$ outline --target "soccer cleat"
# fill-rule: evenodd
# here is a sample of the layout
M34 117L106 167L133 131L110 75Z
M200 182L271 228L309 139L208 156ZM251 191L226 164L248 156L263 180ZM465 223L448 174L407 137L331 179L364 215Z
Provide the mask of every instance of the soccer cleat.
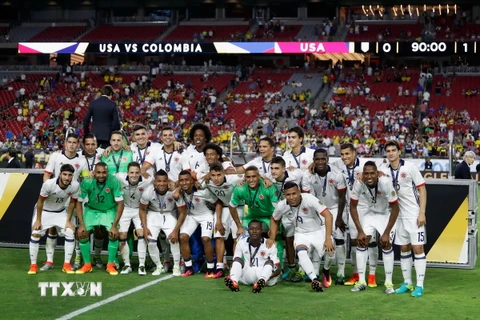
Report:
M94 257L93 260L93 264L98 268L103 268L104 266L102 261L100 257Z
M168 261L164 261L163 266L163 267L165 271L165 272L169 272L170 268L170 262Z
M367 289L367 285L366 282L362 281L357 281L354 286L351 290L351 292L358 292L363 291Z
M343 275L341 275L337 274L335 281L335 285L345 285L345 279Z
M417 286L416 286L414 290L411 294L411 297L422 297L423 295L423 287Z
M412 285L408 285L410 284L404 282L404 283L401 284L399 288L394 291L398 294L400 294L410 292L414 290L414 287Z
M145 266L139 266L138 270L138 274L141 276L145 276L147 274L145 268Z
M69 274L75 274L75 272L72 267L70 263L64 263L62 268L62 272Z
M173 276L181 276L181 271L179 267L174 267L173 270Z
M224 270L222 269L218 269L213 273L213 277L211 278L215 278L215 279L224 277Z
M82 259L81 255L76 255L75 259L74 260L74 264L73 268L76 270L80 269L82 266Z
M260 279L253 285L252 290L253 293L260 293L262 289L266 286L266 282L264 278Z
M165 273L165 271L163 267L164 266L158 266L154 272L151 274L154 276L158 276Z
M124 275L128 274L132 272L132 270L131 266L127 265L125 265L122 269L120 273L120 274Z
M115 267L115 263L108 263L106 268L106 272L110 274L111 275L117 275L119 274Z
M80 269L76 270L75 274L83 274L88 273L93 271L91 263L85 263Z
M358 273L354 273L351 278L344 283L345 286L352 286L356 284L356 282L360 281L359 280L359 276Z
M321 282L317 279L313 279L311 283L311 287L314 291L319 292L323 292L323 288Z
M30 268L28 272L29 275L37 274L38 270L38 265L36 264L32 264L31 263Z
M183 260L181 260L180 263L180 269L181 273L185 273L186 269L185 264Z
M290 274L295 271L291 270L293 269L288 268L286 271L284 271L281 277L282 280L286 280L290 278ZM290 281L289 279L288 281Z
M304 271L296 271L292 270L290 273L290 275L287 279L287 281L296 282L301 282L304 278L306 275Z
M389 282L385 282L385 293L388 294L393 294L395 293L395 289L394 288L393 283Z
M40 271L45 271L52 270L54 267L53 262L51 262L47 261L39 270Z
M215 273L212 271L207 271L204 276L204 278L208 279L209 278L214 278Z
M368 287L372 288L377 287L376 278L376 276L371 274L368 277Z
M237 292L239 291L239 287L237 282L233 280L229 277L225 277L224 280L225 285L233 292Z
M322 276L322 281L323 287L328 288L330 287L332 283L332 279L330 275L328 275L328 277L325 275Z
M186 268L185 272L180 275L183 277L193 276L194 274L193 269L191 268Z

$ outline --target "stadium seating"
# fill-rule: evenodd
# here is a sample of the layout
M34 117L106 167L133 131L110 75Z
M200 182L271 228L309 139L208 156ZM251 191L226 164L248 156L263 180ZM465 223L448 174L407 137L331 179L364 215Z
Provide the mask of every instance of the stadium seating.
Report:
M282 32L274 32L273 37L273 39L266 37L265 36L265 30L263 29L258 29L256 33L255 41L286 41L284 42L292 41L296 41L296 38L298 34L302 28L302 25L286 25L284 31Z
M230 25L222 26L218 25L212 26L204 26L178 25L163 41L180 41L191 42L194 38L194 34L198 35L202 32L206 31L208 33L211 29L214 33L213 38L206 38L203 40L198 39L199 42L222 41L229 41L232 39L231 35L244 34L249 30L249 25Z
M378 41L378 34L383 34L383 41L404 40L412 40L416 38L421 36L421 33L424 28L424 24L396 24L392 25L380 24L366 24L368 26L368 32L364 32L363 29L364 24L361 24L359 34L348 33L346 41ZM388 27L390 31L390 36L385 36L385 31ZM406 35L402 36L402 33L407 33L410 32L412 36L408 37Z
M86 30L86 26L64 26L60 27L49 27L36 35L28 41L46 42L63 41L71 41L79 36Z
M89 42L148 42L153 41L159 37L164 32L167 27L165 25L157 26L144 25L140 26L122 26L104 25L100 25L81 38L80 41Z

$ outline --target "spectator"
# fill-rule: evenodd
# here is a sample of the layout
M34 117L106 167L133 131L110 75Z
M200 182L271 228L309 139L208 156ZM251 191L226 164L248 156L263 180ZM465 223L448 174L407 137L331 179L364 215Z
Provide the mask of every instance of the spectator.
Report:
M6 168L21 168L21 166L20 162L17 157L17 152L15 149L11 148L7 151L6 157L8 161Z
M467 151L464 155L464 160L459 164L455 167L455 174L454 172L455 179L472 179L471 173L470 170L470 166L474 163L475 159L475 153L471 151Z

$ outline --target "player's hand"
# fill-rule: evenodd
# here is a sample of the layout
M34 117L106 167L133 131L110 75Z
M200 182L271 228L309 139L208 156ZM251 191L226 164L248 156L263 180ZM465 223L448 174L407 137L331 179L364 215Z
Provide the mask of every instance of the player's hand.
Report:
M367 236L366 235L363 231L364 230L359 230L358 232L357 239L358 243L362 245L362 247L364 247L366 248L368 244L367 240Z
M147 242L151 240L151 237L152 235L150 231L147 227L144 227L143 230L144 238Z
M333 252L335 251L335 247L331 238L327 238L324 243L324 246L325 252Z
M313 171L315 171L315 167L314 163L311 163L308 167L308 171L312 174L316 173Z
M275 240L269 238L268 240L267 238L266 244L267 248L271 248L274 244L275 246Z
M210 172L209 172L201 179L199 180L203 181L208 184L210 180Z
M191 175L193 179L193 180L197 181L198 176L197 173L198 172L193 171L192 170Z
M89 176L90 178L94 178L94 171L92 170L93 171L89 171Z
M118 237L119 233L117 228L114 224L109 231L108 235L110 239L116 240Z
M88 237L88 234L84 225L83 224L79 226L77 230L77 235L78 239L84 239Z
M346 225L344 221L342 220L344 219L337 219L335 223L336 228L340 229L343 232L347 231L346 230Z
M171 191L176 191L176 185L174 181L169 181L168 184L168 190ZM179 192L180 192L178 188L178 194L179 196Z
M378 177L382 177L387 175L383 172L381 171L380 171L378 171Z
M245 234L245 228L244 230L243 226L239 226L241 227L238 227L237 234L237 238L239 238Z
M179 233L178 229L174 229L170 234L168 237L168 240L173 244L180 242L179 241Z
M111 146L108 147L104 150L103 155L104 157L108 157L109 154L112 150Z
M222 221L220 221L215 224L215 230L218 232L223 236L225 235L225 229L222 223L220 222Z
M287 170L289 171L293 171L297 169L298 168L292 165L288 167Z
M360 172L356 174L355 179L358 180L362 181L363 183L363 174ZM380 174L380 171L377 172Z
M182 147L182 143L178 142L179 141L174 141L174 151L175 151L179 152Z
M265 187L267 188L273 185L273 183L270 179L266 178L263 178L263 182Z
M195 188L199 190L202 189L202 186L200 182L199 181L195 181L194 186Z
M387 232L383 233L380 239L380 242L382 249L389 250L391 248L390 237L390 233L385 233Z
M150 174L146 171L142 174L143 178L148 179L150 178Z
M131 150L129 145L123 145L123 149L126 151L130 151Z
M417 226L420 227L424 226L426 223L426 217L425 213L420 213L417 219Z
M42 229L42 225L40 220L36 220L33 226L32 227L32 231L35 230L40 230Z
M243 179L241 180L239 180L237 184L238 187L242 187L245 183L245 180Z
M65 227L65 229L69 228L70 229L74 231L75 231L75 226L70 222L72 221L67 221Z
M180 197L180 187L179 187L175 189L174 188L173 194L172 194L174 198L174 199L178 200ZM169 183L169 190L170 188L170 181Z

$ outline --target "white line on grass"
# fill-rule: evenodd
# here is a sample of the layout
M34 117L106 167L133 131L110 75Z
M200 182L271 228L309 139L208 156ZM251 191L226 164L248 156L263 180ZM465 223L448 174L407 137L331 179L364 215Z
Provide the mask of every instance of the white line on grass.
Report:
M153 281L148 282L142 285L136 287L124 292L115 295L111 297L96 303L90 305L70 313L61 317L55 320L66 320L80 315L89 311L107 304L134 293L143 289L149 287L158 283L169 279L173 277L173 275L169 275Z

